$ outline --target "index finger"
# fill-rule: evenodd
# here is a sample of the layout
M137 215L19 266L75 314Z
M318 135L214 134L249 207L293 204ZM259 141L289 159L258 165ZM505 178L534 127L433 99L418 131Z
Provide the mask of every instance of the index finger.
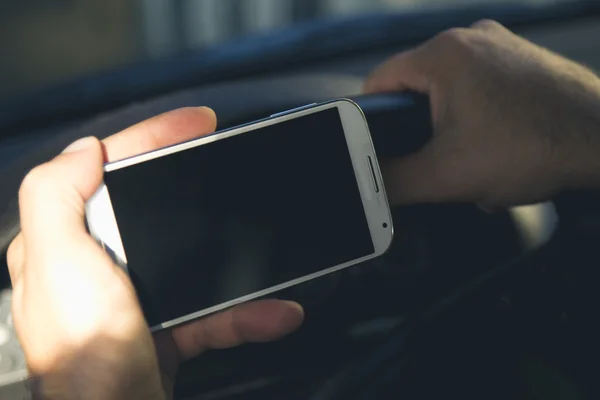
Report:
M374 69L364 83L363 91L368 94L382 92L410 90L422 93L429 93L430 89L430 69L424 59L423 51L423 47L405 51L393 56Z
M164 113L139 123L103 140L105 148L105 161L110 162L133 156L198 137L213 132L216 128L216 116L213 110L207 107L187 107Z

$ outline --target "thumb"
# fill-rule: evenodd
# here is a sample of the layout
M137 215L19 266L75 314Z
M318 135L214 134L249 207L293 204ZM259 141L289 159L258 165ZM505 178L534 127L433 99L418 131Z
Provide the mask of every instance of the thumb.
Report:
M33 169L24 179L19 192L19 202L21 218L21 227L28 253L43 257L54 251L59 251L69 239L86 233L84 222L85 203L93 194L100 184L103 176L103 155L101 143L94 136L78 140L65 149L61 154L52 160Z

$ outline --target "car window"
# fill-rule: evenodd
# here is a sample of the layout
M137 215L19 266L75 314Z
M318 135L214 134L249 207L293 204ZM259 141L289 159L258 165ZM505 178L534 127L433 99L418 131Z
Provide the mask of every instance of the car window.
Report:
M274 33L278 30L299 24L376 12L408 12L431 7L452 8L475 4L512 3L545 4L561 0L165 0L7 0L0 2L0 48L4 51L0 68L0 99L2 100L59 82L67 82L75 78L96 72L173 55L187 51L225 45L230 42L249 35Z

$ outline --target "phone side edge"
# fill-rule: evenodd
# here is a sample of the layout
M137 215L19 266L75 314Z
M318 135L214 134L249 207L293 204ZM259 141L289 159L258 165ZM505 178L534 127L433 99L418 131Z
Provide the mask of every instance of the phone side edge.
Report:
M280 291L330 274L370 260L380 256L374 253L369 255L362 257L318 271L314 273L307 275L266 288L216 305L208 308L204 309L167 321L158 324L150 327L150 332L156 332L165 329L171 328L227 309L237 305L245 303Z
M394 225L379 163L372 140L367 120L360 106L351 100L347 99L339 99L334 102L338 109L355 171L357 181L361 194L364 209L368 222L375 251L374 256L376 257L386 253L392 244L394 233Z
M109 193L107 186L103 181L97 190L85 204L85 214L89 232L90 234L103 248L113 259L113 260L127 272L127 259Z

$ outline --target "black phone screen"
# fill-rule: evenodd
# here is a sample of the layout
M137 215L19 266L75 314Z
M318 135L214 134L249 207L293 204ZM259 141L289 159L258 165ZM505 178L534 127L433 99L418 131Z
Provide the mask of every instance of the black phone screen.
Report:
M111 200L127 259L127 267L149 325L153 326L374 253L374 248L338 109L325 110L251 131L106 173L104 178Z

